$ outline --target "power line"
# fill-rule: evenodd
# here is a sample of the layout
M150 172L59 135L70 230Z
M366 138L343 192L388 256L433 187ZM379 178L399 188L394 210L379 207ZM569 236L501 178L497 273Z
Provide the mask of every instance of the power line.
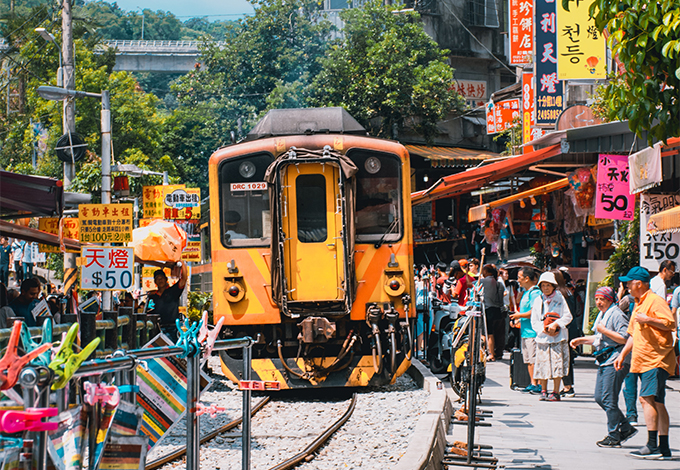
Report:
M487 48L465 25L462 21L455 13L448 4L446 1L441 3L446 7L449 12L472 37L481 47L485 50L500 64L509 71L516 77L517 76L516 72L511 69L502 61L495 56L492 51Z

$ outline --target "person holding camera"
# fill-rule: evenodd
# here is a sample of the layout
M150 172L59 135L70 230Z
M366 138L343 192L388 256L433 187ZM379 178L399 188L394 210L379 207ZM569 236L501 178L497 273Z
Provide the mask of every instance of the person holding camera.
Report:
M609 287L599 287L595 294L595 304L600 312L593 325L594 335L572 339L570 344L573 349L585 343L594 346L594 355L598 366L594 395L595 401L605 412L607 416L607 436L596 443L599 447L618 447L637 433L637 429L631 425L619 407L619 396L624 379L628 373L631 361L626 360L620 370L616 370L614 363L620 354L629 336L627 332L629 321L629 317L617 306L613 289Z
M571 322L572 317L566 300L558 289L558 285L553 272L546 272L540 275L538 285L541 291L541 297L534 300L531 313L531 325L536 334L536 360L534 368L534 378L541 383L541 401L560 401L560 387L562 378L568 373L569 365L569 351L567 326ZM548 395L547 388L547 380L552 378L554 386L553 391Z

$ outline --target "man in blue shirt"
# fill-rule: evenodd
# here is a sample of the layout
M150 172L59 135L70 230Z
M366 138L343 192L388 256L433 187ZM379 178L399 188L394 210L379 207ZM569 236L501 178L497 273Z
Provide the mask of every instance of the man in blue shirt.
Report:
M527 365L531 380L531 384L521 391L536 394L541 393L541 388L534 376L534 367L536 355L536 345L535 340L536 334L531 325L531 311L534 300L541 296L541 292L537 285L538 277L536 270L528 267L522 267L518 273L518 283L525 291L520 301L519 312L510 315L510 319L516 323L519 319L521 334L521 345L523 360Z
M21 285L21 294L10 303L9 306L14 312L15 316L19 317L23 317L27 326L31 327L38 326L32 313L33 308L37 305L41 286L40 281L36 278L30 278L23 281Z
M9 273L10 257L12 250L8 243L7 237L0 237L0 282L7 286L9 278Z

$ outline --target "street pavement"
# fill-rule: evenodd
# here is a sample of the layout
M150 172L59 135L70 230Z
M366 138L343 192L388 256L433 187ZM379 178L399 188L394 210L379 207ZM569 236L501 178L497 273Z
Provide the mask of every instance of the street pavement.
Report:
M607 435L605 412L594 402L593 395L597 368L593 359L584 357L577 358L575 369L575 398L564 398L559 402L540 402L539 396L521 393L510 389L508 352L503 360L487 364L487 378L482 391L482 401L478 408L493 412L492 417L484 420L491 423L492 427L478 427L476 443L493 446L492 453L499 461L499 468L514 469L548 469L571 470L614 469L619 470L680 469L680 379L669 379L666 401L670 416L670 444L674 457L672 461L649 461L635 459L627 454L646 444L647 432L641 407L638 402L639 425L637 434L619 448L600 448L595 443ZM454 424L447 439L467 441L467 426ZM442 379L456 409L461 405L455 402L458 397L451 389L447 379ZM621 394L620 407L625 410L624 400Z

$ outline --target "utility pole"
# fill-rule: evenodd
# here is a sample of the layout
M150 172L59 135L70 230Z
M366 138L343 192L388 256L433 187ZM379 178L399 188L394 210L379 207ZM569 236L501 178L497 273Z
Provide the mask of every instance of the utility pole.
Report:
M62 49L64 84L64 88L68 90L75 90L75 82L73 48L71 0L62 0ZM71 301L75 301L71 291L76 288L76 284L78 271L76 265L76 254L70 253L64 253L64 292ZM63 101L63 130L64 134L75 133L75 100L70 98ZM64 163L64 174L63 181L65 190L68 190L75 176L75 165L73 161ZM76 307L74 304L73 311L75 313Z

